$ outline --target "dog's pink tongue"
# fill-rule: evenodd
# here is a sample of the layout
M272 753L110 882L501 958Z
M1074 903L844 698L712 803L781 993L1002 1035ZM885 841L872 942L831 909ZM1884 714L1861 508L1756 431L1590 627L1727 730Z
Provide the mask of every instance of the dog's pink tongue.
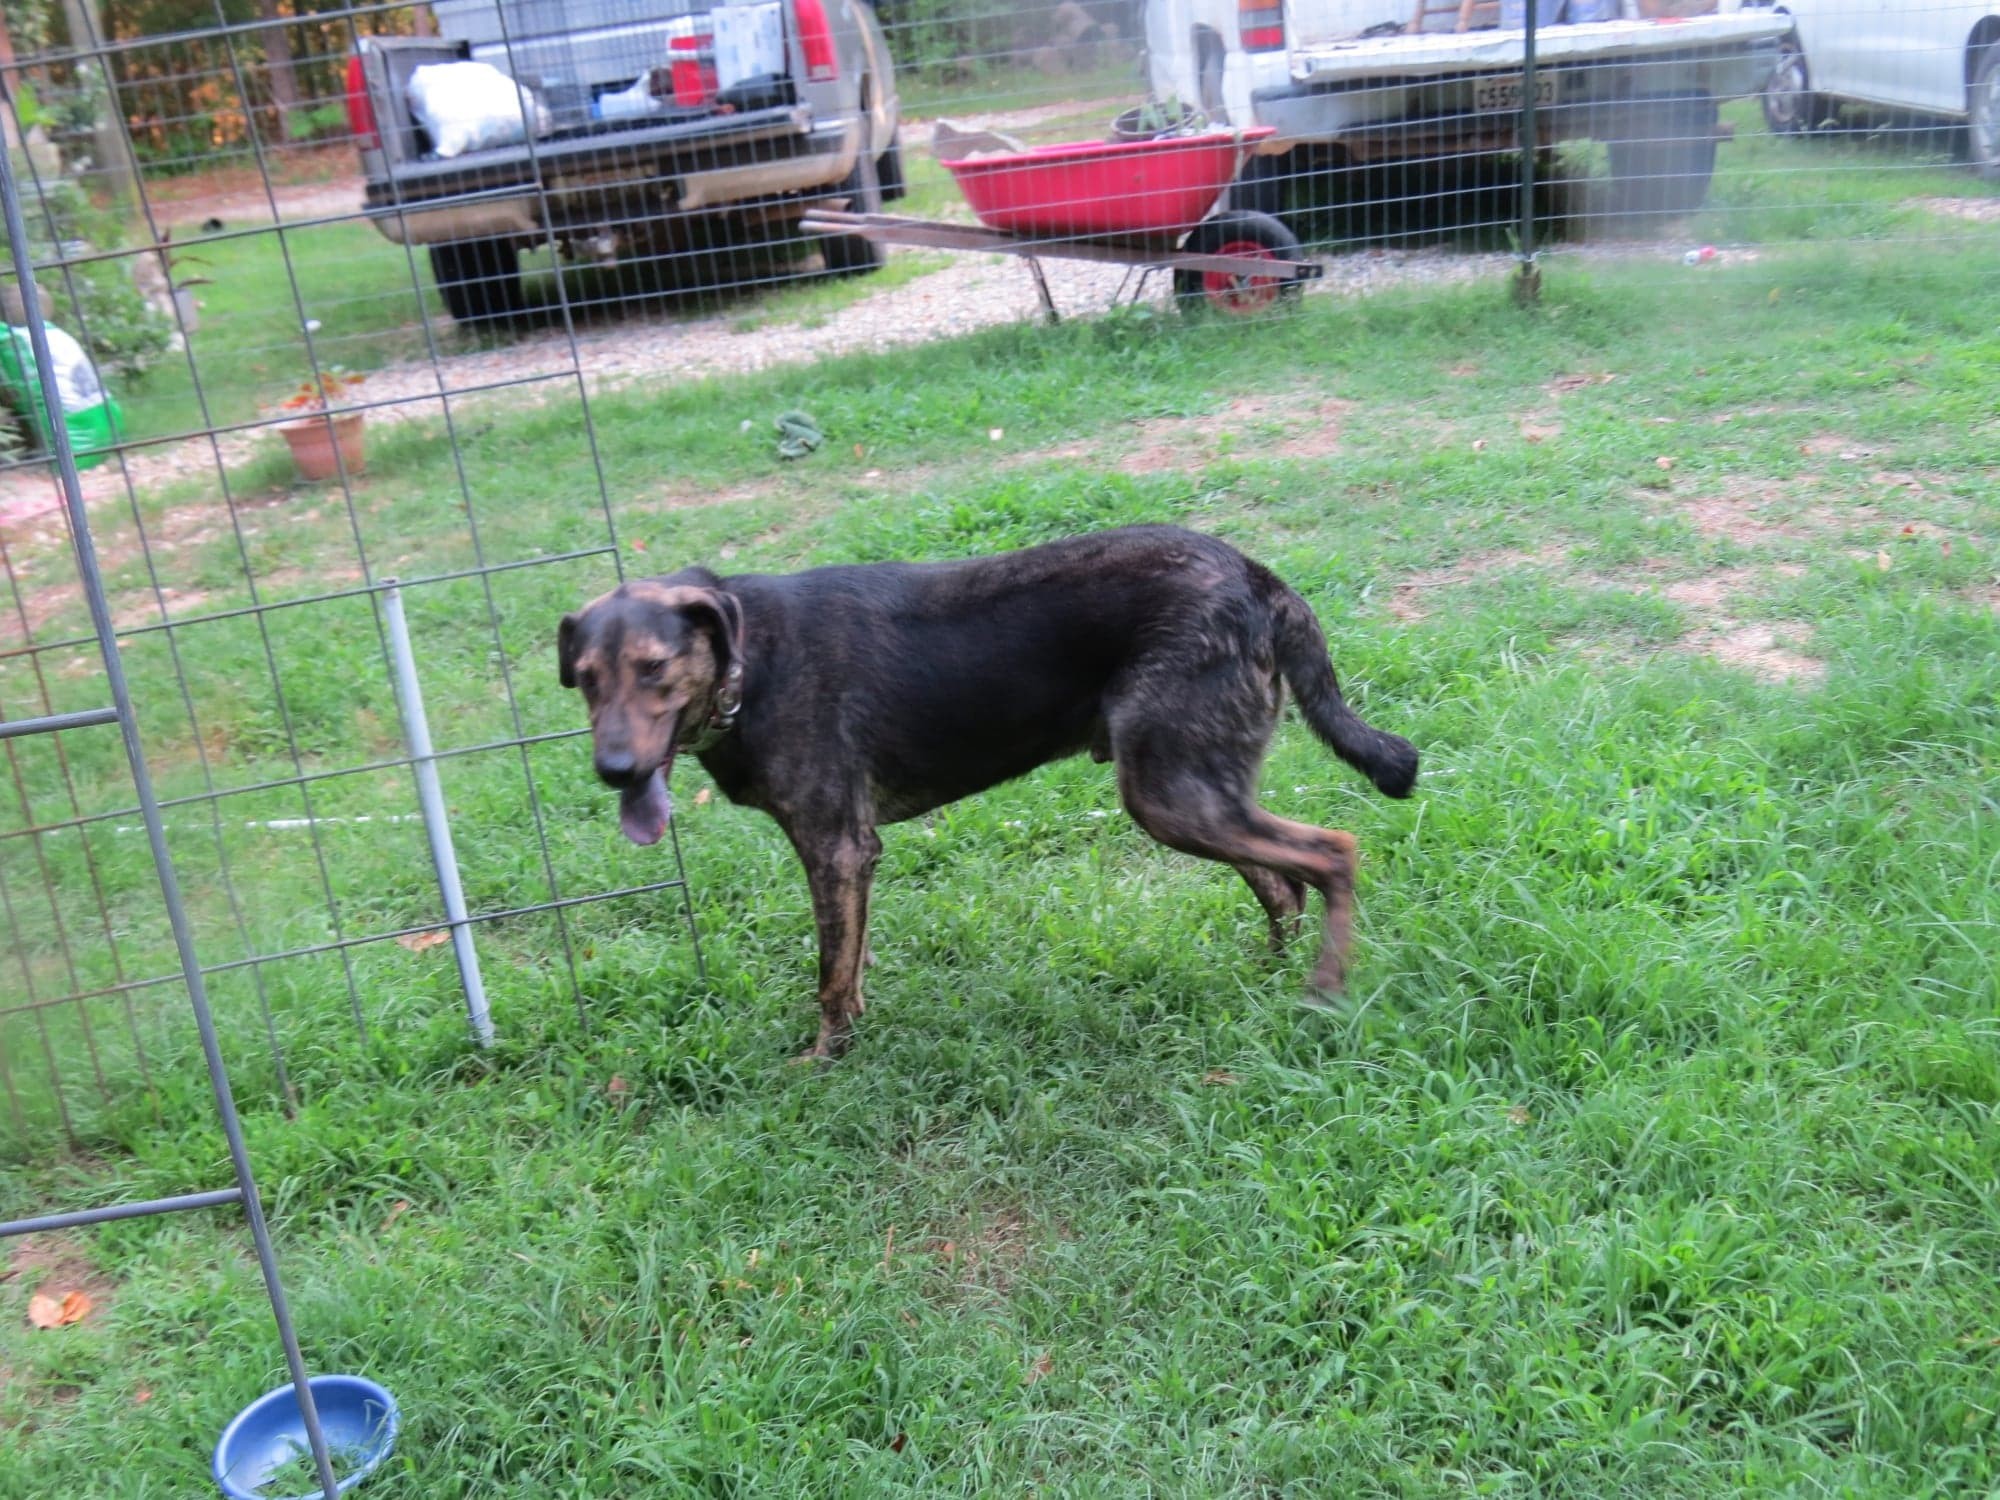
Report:
M620 819L623 832L634 843L643 846L652 845L664 835L672 809L671 797L666 784L665 768L655 770L641 785L624 789L621 794Z

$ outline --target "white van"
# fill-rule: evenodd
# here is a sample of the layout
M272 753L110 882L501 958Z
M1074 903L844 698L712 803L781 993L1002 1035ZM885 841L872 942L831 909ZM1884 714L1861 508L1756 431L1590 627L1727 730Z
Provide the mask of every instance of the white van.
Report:
M1764 98L1764 113L1772 129L1783 132L1808 130L1829 120L1843 102L1903 110L1966 124L1970 161L1983 177L2000 181L2000 6L1989 0L1971 4L1937 0L1787 0L1780 10L1794 21L1794 32L1781 43L1780 59Z

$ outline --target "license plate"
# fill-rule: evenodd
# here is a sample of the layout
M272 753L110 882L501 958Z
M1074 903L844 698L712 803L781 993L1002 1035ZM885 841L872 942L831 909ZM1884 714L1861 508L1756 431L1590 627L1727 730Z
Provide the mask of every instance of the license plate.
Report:
M1523 74L1475 80L1473 84L1473 107L1475 112L1507 112L1520 110L1524 101L1525 91ZM1557 77L1551 73L1537 73L1535 99L1537 106L1553 106L1557 101Z

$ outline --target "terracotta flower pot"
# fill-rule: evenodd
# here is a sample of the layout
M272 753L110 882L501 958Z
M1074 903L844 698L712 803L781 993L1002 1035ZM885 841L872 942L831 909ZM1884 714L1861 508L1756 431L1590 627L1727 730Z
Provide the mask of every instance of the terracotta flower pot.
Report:
M298 476L307 481L320 481L337 476L344 469L349 476L361 473L365 466L364 443L364 414L357 412L333 418L318 415L278 428L290 448Z

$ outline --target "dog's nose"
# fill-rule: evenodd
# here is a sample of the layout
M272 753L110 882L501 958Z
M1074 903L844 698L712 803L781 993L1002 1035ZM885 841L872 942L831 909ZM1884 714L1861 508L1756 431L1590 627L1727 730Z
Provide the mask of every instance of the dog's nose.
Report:
M637 761L630 751L599 750L594 753L595 769L601 780L614 787L625 785L636 778Z

